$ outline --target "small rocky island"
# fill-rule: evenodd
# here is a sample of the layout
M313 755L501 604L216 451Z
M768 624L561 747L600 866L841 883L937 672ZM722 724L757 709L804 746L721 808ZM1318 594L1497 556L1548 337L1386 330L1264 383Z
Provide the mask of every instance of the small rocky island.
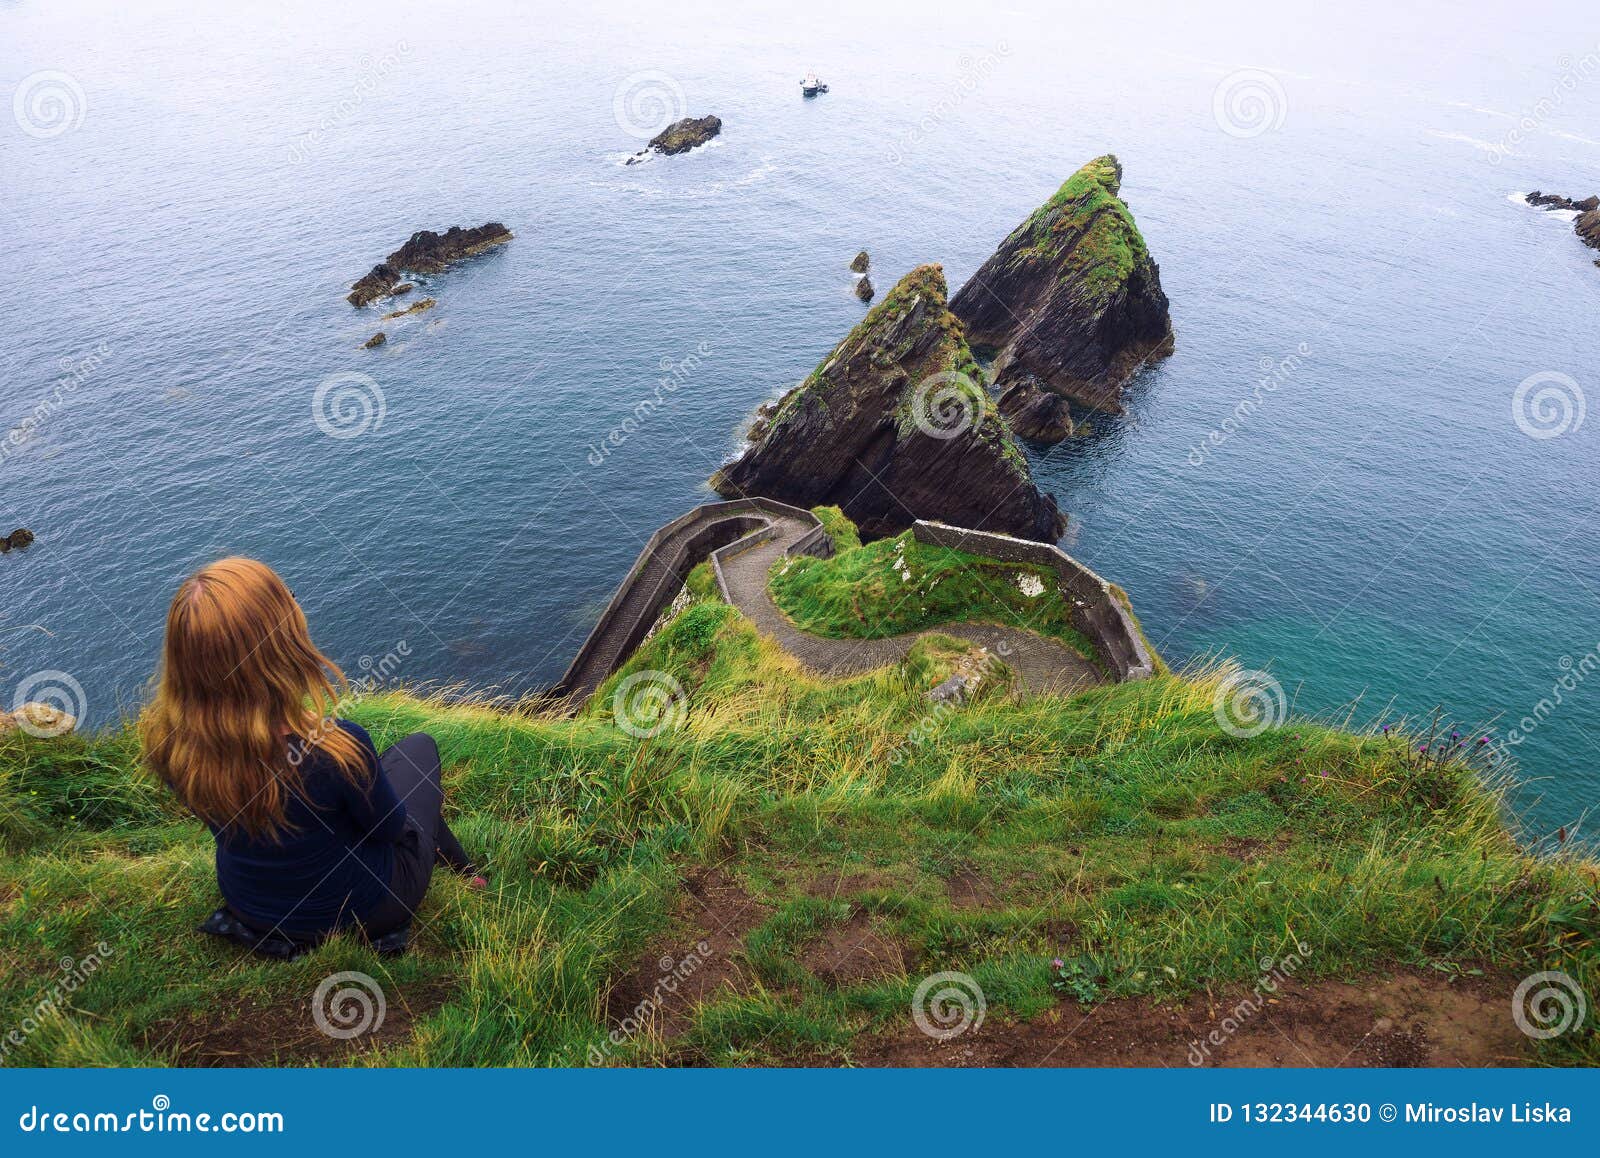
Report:
M942 267L924 264L903 277L808 378L760 416L745 454L716 473L711 484L723 496L762 495L800 506L839 505L869 539L896 534L920 517L1054 543L1067 523L1053 499L1035 486L1025 459L982 385L983 377L948 306Z
M1537 190L1526 195L1525 201L1530 205L1550 210L1569 210L1578 214L1573 223L1575 231L1582 242L1591 248L1600 249L1600 196L1595 195L1579 200L1575 200L1556 194L1547 194ZM1594 263L1600 266L1600 257Z
M17 528L5 536L0 536L0 553L5 553L15 549L22 549L31 545L35 540L35 536L32 531L26 528Z
M443 234L428 230L415 232L406 243L354 284L347 299L353 306L362 307L379 298L409 291L413 286L404 280L404 273L431 274L440 272L459 261L511 240L513 236L506 226L496 221L471 229L452 226Z
M722 127L721 119L713 114L698 118L686 117L673 123L652 138L646 147L626 162L631 165L643 158L652 150L665 155L676 155L705 144L718 135Z
M993 353L992 377L1000 393L999 406L1020 436L1045 442L1059 441L1074 430L1068 400L1092 410L1120 413L1123 386L1144 363L1171 353L1174 334L1157 267L1127 205L1119 197L1122 168L1115 155L1104 155L1085 165L1009 236L951 300L950 310L965 324L968 342L981 353Z

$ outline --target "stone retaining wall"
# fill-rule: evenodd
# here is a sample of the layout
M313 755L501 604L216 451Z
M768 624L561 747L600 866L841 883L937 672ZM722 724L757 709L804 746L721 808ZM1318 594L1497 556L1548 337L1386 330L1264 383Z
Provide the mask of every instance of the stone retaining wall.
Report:
M582 702L631 655L682 587L691 568L716 552L755 534L770 538L773 532L769 516L785 516L816 524L805 540L820 530L830 556L833 547L819 521L808 511L766 499L741 499L705 504L664 525L653 533L560 681L550 689L550 696ZM726 593L719 568L718 585Z
M965 529L919 519L913 526L914 537L920 542L956 549L977 556L1008 562L1026 563L1051 568L1059 577L1062 594L1076 602L1072 616L1074 626L1091 640L1110 677L1118 682L1148 678L1154 673L1154 661L1131 616L1105 580L1055 546L996 533Z

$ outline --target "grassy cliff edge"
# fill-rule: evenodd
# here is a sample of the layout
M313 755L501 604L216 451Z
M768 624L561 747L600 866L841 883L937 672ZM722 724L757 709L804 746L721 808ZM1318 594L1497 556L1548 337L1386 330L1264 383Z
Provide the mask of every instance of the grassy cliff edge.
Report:
M451 822L493 874L487 895L438 877L409 954L385 959L346 935L289 964L256 960L192 931L217 903L208 834L139 773L129 731L41 740L13 732L0 741L0 1010L22 1030L5 1044L5 1065L303 1064L421 1065L842 1063L902 1059L919 983L936 973L957 972L982 991L986 1042L1034 1028L1223 1003L1292 959L1295 985L1318 986L1405 973L1445 988L1506 990L1534 971L1559 970L1600 994L1600 869L1575 855L1533 858L1507 836L1496 791L1464 760L1416 760L1415 742L1297 720L1247 737L1219 728L1216 707L1234 672L1224 665L1056 698L1003 692L948 710L925 698L960 652L931 636L897 666L843 682L813 679L700 584L699 597L654 636L574 719L380 691L344 705L382 744L427 729L444 750ZM388 1013L379 1031L347 1043L316 1031L307 1006L321 978L359 970L382 986ZM1521 1062L1600 1063L1592 1011L1586 1024L1546 1041L1511 1034ZM1049 1059L1066 1065L1104 1061L1086 1038Z

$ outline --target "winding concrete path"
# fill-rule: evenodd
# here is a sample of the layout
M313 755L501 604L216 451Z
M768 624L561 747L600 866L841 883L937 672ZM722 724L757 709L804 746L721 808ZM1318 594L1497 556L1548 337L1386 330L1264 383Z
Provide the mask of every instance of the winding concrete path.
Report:
M1105 682L1095 665L1061 644L1024 629L973 623L951 624L879 639L827 638L802 631L778 609L767 590L768 571L793 543L815 526L787 516L768 516L776 536L749 547L737 542L721 549L716 555L728 599L765 634L816 674L835 677L853 675L900 662L920 636L933 632L963 639L984 647L1005 661L1031 692L1070 692Z

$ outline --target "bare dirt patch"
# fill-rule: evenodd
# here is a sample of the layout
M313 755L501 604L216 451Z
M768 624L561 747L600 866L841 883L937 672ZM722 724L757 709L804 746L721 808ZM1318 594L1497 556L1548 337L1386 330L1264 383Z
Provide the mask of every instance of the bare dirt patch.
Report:
M906 954L898 943L875 928L866 912L856 912L847 923L830 928L809 942L800 961L812 974L831 986L842 988L890 977L905 977L907 967Z
M1271 840L1259 838L1243 837L1230 837L1224 840L1220 846L1213 846L1225 855L1246 864L1254 864L1271 858L1284 852L1293 840L1289 833L1280 833Z
M994 888L988 880L970 866L962 865L957 867L946 882L946 892L952 904L960 908L988 908L996 906L997 900Z
M1252 1014L1240 1006L1254 992L1245 986L1164 1006L1141 998L1117 999L1085 1011L1070 1001L1028 1022L1008 1022L995 1015L979 1028L945 1042L935 1042L912 1027L895 1035L859 1043L852 1053L859 1064L887 1066L1140 1066L1341 1067L1500 1066L1526 1064L1528 1041L1513 1024L1509 999L1515 982L1493 978L1449 979L1441 975L1406 971L1353 983L1287 981Z
M749 932L764 922L774 910L751 897L730 874L718 869L692 871L684 880L684 894L677 905L672 928L653 941L635 969L615 982L606 1002L611 1027L636 1032L641 1028L663 1038L675 1037L689 1027L696 1007L721 991L745 992L750 971L745 957L745 940Z
M445 1004L452 993L449 986L438 981L401 986L383 982L385 1004L382 1020L361 1035L346 1040L328 1036L314 1021L310 992L291 1000L262 1000L243 998L222 1007L197 1008L152 1024L141 1036L141 1045L170 1059L172 1065L188 1067L242 1067L293 1064L346 1064L373 1050L409 1041L415 1023Z
M826 874L811 881L807 887L807 892L810 896L823 899L841 899L866 893L891 891L900 887L897 881L884 874L873 872L860 872L847 874L837 873Z

